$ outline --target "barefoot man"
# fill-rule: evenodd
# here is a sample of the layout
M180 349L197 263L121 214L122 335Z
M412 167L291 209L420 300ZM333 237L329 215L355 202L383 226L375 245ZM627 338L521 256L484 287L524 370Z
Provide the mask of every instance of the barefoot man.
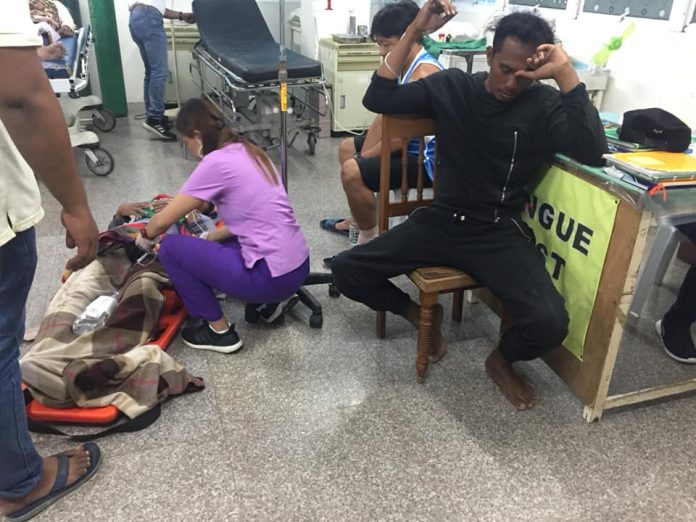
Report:
M439 174L432 206L415 211L408 220L374 240L338 255L332 265L335 281L343 294L376 310L399 314L417 326L420 307L388 280L423 266L450 266L464 270L499 298L512 322L485 362L486 370L508 401L521 411L530 408L536 399L534 389L513 368L517 361L536 359L560 344L567 334L568 316L563 302L545 269L544 261L531 239L531 232L520 218L527 196L525 187L535 173L559 151L582 162L597 165L607 148L600 119L564 50L555 43L554 32L545 20L527 11L506 15L495 24L493 44L487 49L488 72L471 74L455 69L434 73L416 82L398 85L395 71L401 71L411 43L438 29L457 13L449 0L427 0L396 46L387 54L372 80L363 101L367 109L381 114L410 114L434 118L437 123ZM443 314L439 307L435 312L433 360L440 359L447 350L439 328ZM537 82L543 79L555 79L559 89Z

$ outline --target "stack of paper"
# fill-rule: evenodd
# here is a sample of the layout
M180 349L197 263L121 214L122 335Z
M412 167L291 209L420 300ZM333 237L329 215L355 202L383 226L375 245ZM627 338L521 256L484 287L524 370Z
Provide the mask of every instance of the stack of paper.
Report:
M668 188L696 187L696 158L688 154L659 151L637 151L639 152L610 154L605 156L608 163L650 183Z

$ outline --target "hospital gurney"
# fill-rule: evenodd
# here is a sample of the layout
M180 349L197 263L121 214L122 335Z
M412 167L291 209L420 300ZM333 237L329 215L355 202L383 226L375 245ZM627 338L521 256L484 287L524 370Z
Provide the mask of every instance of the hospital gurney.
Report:
M80 96L79 92L85 89L89 82L88 67L89 53L92 40L91 29L88 27L77 30L74 35L61 40L67 51L66 56L61 59L42 62L48 76L53 90L57 95L69 132L72 147L84 148L87 167L96 175L105 176L111 173L114 167L114 160L110 153L101 147L99 136L87 128L95 128L104 132L112 131L116 123L114 114L102 104L102 100L94 95ZM80 117L81 113L87 113L87 117Z
M280 145L279 115L280 111L279 46L272 36L255 0L194 0L193 7L201 39L193 48L192 76L199 76L201 93L224 113L230 125L265 149ZM324 94L320 62L287 50L287 68L288 110L291 126L288 131L290 145L301 132L307 132L307 142L310 154L314 154L319 128L319 96Z

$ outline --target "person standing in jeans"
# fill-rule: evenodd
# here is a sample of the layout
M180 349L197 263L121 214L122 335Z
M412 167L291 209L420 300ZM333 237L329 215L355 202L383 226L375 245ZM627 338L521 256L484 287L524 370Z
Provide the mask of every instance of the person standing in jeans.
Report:
M169 10L165 6L165 0L140 0L129 2L130 15L129 20L129 29L133 40L138 47L145 66L144 89L144 97L146 112L146 121L142 124L146 130L164 140L176 140L176 135L171 132L169 123L164 114L164 101L168 69L167 39L163 25L163 18L194 23L195 19L192 13Z
M89 209L85 192L80 180L62 113L37 55L42 42L33 30L28 3L24 1L3 2L3 15L0 19L0 70L13 71L12 81L0 81L0 457L0 515L12 520L27 520L88 480L98 470L102 455L96 443L88 443L51 457L42 457L36 450L28 431L19 364L19 345L23 337L25 306L37 263L36 235L34 227L44 215L36 175L62 206L61 220L66 229L66 245L78 247L77 255L68 261L67 269L77 270L93 260L97 252L97 229Z

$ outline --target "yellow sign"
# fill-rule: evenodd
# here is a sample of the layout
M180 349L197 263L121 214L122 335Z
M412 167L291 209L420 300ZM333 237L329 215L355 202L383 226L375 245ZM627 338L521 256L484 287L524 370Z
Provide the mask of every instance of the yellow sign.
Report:
M554 166L545 175L532 191L530 205L522 217L533 230L537 247L546 259L546 267L558 291L563 295L570 318L569 333L563 344L568 351L582 361L586 334L594 305L605 259L615 220L619 199L611 194L559 168Z

